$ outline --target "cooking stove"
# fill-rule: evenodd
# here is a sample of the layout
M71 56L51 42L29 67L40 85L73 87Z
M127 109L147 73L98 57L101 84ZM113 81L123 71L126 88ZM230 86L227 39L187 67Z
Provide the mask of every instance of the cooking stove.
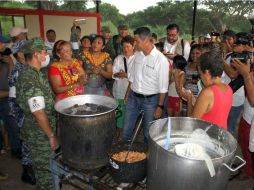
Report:
M96 169L92 170L79 170L74 168L70 166L66 163L64 161L62 158L61 154L58 154L58 155L51 159L50 162L51 172L53 176L54 188L56 190L60 190L63 185L63 184L67 184L79 190L79 189L86 190L144 190L146 189L146 185L145 180L141 182L137 183L118 183L114 181L110 174L110 170L109 165Z

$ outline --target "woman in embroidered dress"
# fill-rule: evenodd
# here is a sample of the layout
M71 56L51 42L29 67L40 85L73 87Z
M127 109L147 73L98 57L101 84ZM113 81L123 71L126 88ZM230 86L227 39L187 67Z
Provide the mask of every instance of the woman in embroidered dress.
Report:
M55 98L57 102L58 101L64 98L71 96L79 95L84 94L84 87L83 87L86 82L86 74L82 67L81 63L76 59L72 59L72 49L70 43L66 41L60 40L55 43L53 50L53 56L55 59L54 63L51 65L48 71L49 79L50 82L53 90L56 96Z
M112 61L109 54L105 52L102 52L103 47L104 49L105 44L105 40L103 36L99 35L97 35L92 41L92 46L90 50L86 50L82 51L79 55L79 59L81 60L83 64L83 68L84 68L87 74L87 83L85 86L85 92L88 94L94 94L105 95L110 96L110 91L106 88L105 81L107 79L111 80L112 78Z

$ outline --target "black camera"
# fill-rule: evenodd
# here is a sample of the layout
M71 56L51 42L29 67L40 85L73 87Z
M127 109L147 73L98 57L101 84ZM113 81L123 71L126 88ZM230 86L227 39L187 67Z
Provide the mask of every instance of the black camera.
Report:
M232 59L237 59L241 61L243 63L247 63L248 59L250 59L250 52L245 51L241 53L234 52L231 56L231 61L232 63Z

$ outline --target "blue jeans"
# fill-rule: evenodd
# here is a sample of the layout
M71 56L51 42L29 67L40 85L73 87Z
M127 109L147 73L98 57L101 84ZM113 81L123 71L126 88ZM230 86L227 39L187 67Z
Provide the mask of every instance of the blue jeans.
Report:
M243 109L243 106L232 106L230 111L229 114L227 122L228 127L228 131L234 136L236 136L236 133L235 135L236 131L237 121L239 118L240 114Z
M141 110L145 111L144 112L143 123L142 121L144 139L145 143L147 143L149 130L150 124L150 122L154 120L154 113L159 101L159 94L148 98L142 97L138 97L132 92L131 92L128 98L128 102L126 106L125 116L123 134L123 140L126 141L131 140L135 126L136 121Z
M15 120L15 118L9 114L9 107L8 98L0 98L0 117L2 120L4 125L8 132L8 135L10 139L12 153L16 154L17 153L21 153L21 142L19 136L19 128Z

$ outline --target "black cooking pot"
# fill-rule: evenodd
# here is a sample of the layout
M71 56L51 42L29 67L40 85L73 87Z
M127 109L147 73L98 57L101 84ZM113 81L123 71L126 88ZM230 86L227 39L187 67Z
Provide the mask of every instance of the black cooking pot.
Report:
M112 98L104 96L96 95L81 95L69 97L59 101L55 105L55 109L59 114L60 136L62 152L62 156L65 163L72 167L77 169L88 170L98 168L104 166L108 164L108 154L107 154L111 147L115 133L115 118L116 116L115 111L117 108L117 102ZM95 104L105 106L109 108L109 110L102 113L97 113L90 115L78 115L66 113L64 110L77 104L81 106L86 103Z
M146 177L147 159L147 157L143 160L131 163L125 162L121 162L112 158L112 155L123 151L128 151L130 145L125 143L120 143L116 145L113 145L111 150L109 154L110 169L113 179L117 182L131 183L135 183L140 181L144 179ZM146 153L147 151L147 147L145 144L141 143L134 143L132 146L131 151L143 152Z

